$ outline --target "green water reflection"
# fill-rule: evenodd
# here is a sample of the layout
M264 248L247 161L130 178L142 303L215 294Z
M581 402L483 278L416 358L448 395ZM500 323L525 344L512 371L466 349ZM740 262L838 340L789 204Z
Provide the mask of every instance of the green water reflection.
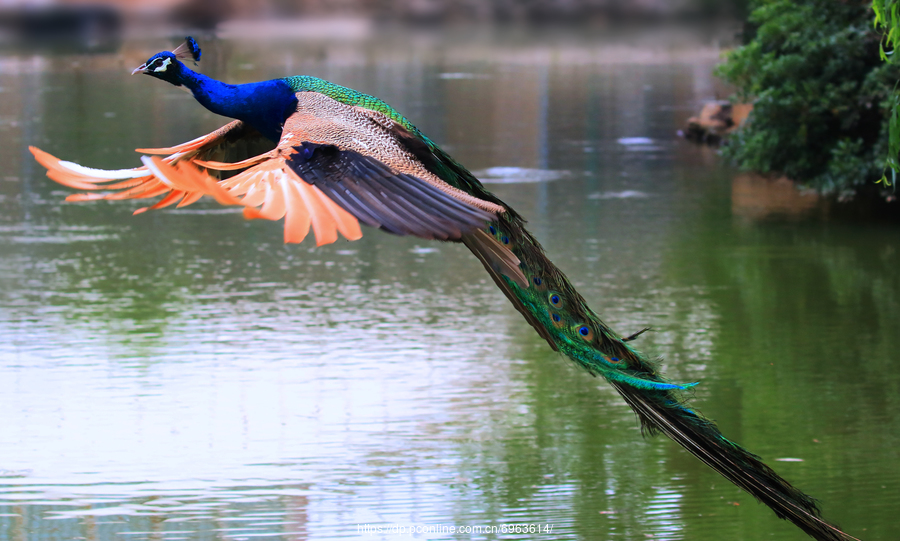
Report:
M498 292L464 248L367 232L361 241L322 247L281 245L281 224L244 221L239 214L204 201L186 210L130 215L141 203L70 205L27 154L27 144L96 167L130 167L138 163L131 149L186 141L223 123L173 87L126 73L169 42L127 43L117 55L0 56L0 420L0 539L247 539L262 535L291 539L358 536L357 524L481 525L552 523L552 539L799 540L805 537L665 439L642 440L634 416L613 391L552 353ZM711 38L652 30L623 43L595 37L417 36L414 48L399 37L360 43L206 41L203 71L237 83L303 72L383 96L467 166L494 179L491 189L530 220L530 227L598 313L623 334L652 325L639 347L665 357L668 375L680 381L702 380L695 401L732 437L759 454L791 480L822 500L826 516L862 539L894 539L900 429L898 227L743 212L733 204L732 170L719 165L713 152L677 141L673 132L718 89L708 74L719 56ZM534 538L534 534L422 535L426 538Z

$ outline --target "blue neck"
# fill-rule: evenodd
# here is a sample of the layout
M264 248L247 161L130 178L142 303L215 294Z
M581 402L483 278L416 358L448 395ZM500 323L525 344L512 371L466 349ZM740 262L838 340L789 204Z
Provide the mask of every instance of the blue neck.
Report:
M281 136L283 122L294 110L296 99L294 91L281 79L237 85L230 85L184 68L178 82L190 90L199 103L214 113L243 121L257 129L263 136L277 143Z

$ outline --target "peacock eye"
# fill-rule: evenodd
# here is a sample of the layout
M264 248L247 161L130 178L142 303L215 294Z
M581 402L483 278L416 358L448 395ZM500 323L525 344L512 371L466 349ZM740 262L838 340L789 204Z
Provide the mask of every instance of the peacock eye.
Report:
M593 342L595 334L591 327L587 325L580 325L575 328L575 330L581 337L583 339L588 342Z
M562 317L557 313L552 312L548 312L553 322L553 325L557 328L562 329L566 327L566 323Z
M171 61L169 58L165 58L157 57L148 65L148 69L153 71L157 73L166 71Z
M553 306L557 306L561 303L561 299L558 295L554 294L549 297L549 301Z

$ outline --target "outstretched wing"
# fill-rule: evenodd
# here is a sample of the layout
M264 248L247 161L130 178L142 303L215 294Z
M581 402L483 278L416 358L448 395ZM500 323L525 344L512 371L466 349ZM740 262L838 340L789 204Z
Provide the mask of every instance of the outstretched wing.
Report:
M399 235L412 235L428 239L459 240L493 221L506 210L499 204L479 199L444 182L427 168L373 113L339 103L319 93L299 92L296 112L286 119L281 139L275 149L268 148L248 158L248 148L260 135L237 120L211 134L172 148L138 150L150 154L169 154L164 158L143 157L144 167L113 171L91 169L57 159L32 147L37 160L48 168L48 177L68 186L92 192L70 196L67 200L122 199L164 196L158 203L137 212L172 205L185 206L208 194L224 204L241 204L247 218L285 219L285 242L301 242L312 228L319 245L335 242L338 232L350 240L361 238L359 222ZM219 179L233 171L241 171L226 179ZM113 193L97 193L97 190L121 190Z
M211 195L223 204L240 204L237 200L216 185L216 181L188 164L202 159L239 160L272 149L274 145L252 128L239 121L234 121L213 132L175 147L137 150L146 154L167 155L163 158L142 157L144 166L132 169L108 170L89 168L72 162L61 160L35 147L29 147L36 160L48 170L47 176L65 186L90 192L70 195L66 201L115 200L152 198L163 195L162 199L151 206L138 209L135 214L176 204L181 207L191 204L204 195Z
M247 215L275 219L286 216L286 240L302 239L311 224L319 244L329 242L341 228L341 216L348 214L362 223L399 235L412 235L428 239L459 240L466 234L481 228L505 211L502 206L476 198L449 185L429 171L371 112L348 106L318 93L297 93L297 110L285 121L281 139L275 151L233 164L204 161L197 162L199 166L222 171L247 168L243 172L221 183L231 194L242 197L242 203L249 207L260 207L258 211L248 211Z

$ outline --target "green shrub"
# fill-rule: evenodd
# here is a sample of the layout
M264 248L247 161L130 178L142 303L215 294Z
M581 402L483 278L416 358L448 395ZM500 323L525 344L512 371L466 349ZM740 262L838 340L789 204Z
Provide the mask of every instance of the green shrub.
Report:
M737 87L739 99L754 102L754 108L745 126L733 136L724 150L740 167L766 173L783 173L795 180L825 192L850 192L859 186L880 180L887 150L888 122L891 95L900 73L894 65L881 61L879 54L880 33L873 28L873 14L868 1L840 0L756 0L748 22L756 32L746 45L731 52L717 70L717 75Z

